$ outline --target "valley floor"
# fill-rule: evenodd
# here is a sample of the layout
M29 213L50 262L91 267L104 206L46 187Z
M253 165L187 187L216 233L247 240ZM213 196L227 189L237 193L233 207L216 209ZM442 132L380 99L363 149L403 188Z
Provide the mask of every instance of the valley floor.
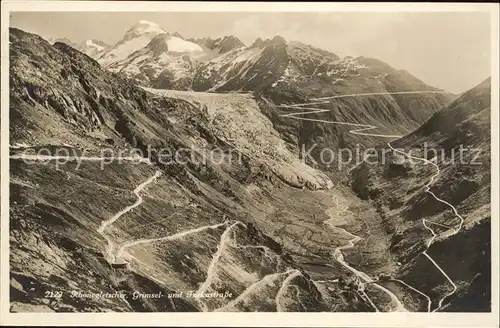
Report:
M236 193L237 199L222 193L217 189L189 174L180 176L147 161L109 166L102 172L97 159L84 159L77 170L74 162L66 163L62 168L56 165L57 158L26 158L11 156L11 312L34 311L377 311L437 311L461 288L439 264L430 248L436 239L447 239L461 232L464 220L455 207L429 191L433 182L439 178L439 167L435 166L436 172L422 188L439 202L450 207L460 222L456 227L446 227L438 231L440 224L423 219L422 223L432 236L420 253L429 260L425 269L443 280L429 290L415 281L407 281L404 272L407 267L391 249L391 237L384 229L380 215L371 204L358 198L350 189L338 183L329 190L311 190L294 188L282 182L249 184ZM377 127L349 123L356 128L350 132L369 137L393 138L398 136L365 132ZM103 299L72 297L75 293L102 293L125 295L121 297ZM158 294L163 298L134 298L135 293ZM287 117L308 120L301 111ZM204 97L212 99L212 94L196 95L194 103Z

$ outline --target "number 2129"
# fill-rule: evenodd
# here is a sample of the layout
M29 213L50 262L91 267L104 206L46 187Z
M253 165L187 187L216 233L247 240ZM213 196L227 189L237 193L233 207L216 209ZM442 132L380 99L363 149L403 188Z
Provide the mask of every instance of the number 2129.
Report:
M62 296L62 291L46 291L45 293L45 297L48 298L61 298Z

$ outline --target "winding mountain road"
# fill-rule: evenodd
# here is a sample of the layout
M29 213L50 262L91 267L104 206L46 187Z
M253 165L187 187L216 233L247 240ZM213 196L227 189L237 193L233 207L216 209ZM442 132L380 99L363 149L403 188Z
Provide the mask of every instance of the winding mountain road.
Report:
M212 284L213 280L216 275L216 271L218 263L226 247L231 239L231 232L233 228L239 225L246 227L242 222L237 221L231 225L225 230L221 236L219 244L217 250L212 259L208 267L207 272L207 276L204 282L200 286L196 292L196 294L204 294ZM207 307L204 302L199 301L204 311L208 311Z
M119 218L142 204L143 199L141 191L163 174L156 170L155 174L137 186L133 191L137 198L136 202L121 210L109 219L103 220L97 231L107 242L106 255L114 262L126 253L127 248L137 245L166 240L175 240L191 234L200 232L210 229L215 229L228 224L227 222L191 229L160 238L142 239L125 243L115 252L115 244L107 231ZM326 109L319 109L309 106L328 103L331 99L366 96L405 94L434 93L445 93L438 91L408 91L406 92L366 93L342 95L310 99L313 101L308 103L277 106L283 108L289 108L303 111L285 114L280 116L300 120L343 125L355 127L350 133L364 136L396 139L402 137L398 135L374 134L367 132L379 127L372 125L316 119L303 116L331 111ZM456 292L457 286L444 270L426 253L437 237L444 238L457 234L462 228L464 219L453 205L438 197L429 189L439 176L441 172L438 165L424 158L412 156L400 150L394 149L390 140L387 144L392 150L409 158L415 159L434 166L436 171L425 187L425 192L430 194L436 200L451 208L455 216L461 220L458 228L454 228L423 219L422 224L433 236L426 242L426 249L421 253L434 265L453 287L452 291L448 293L438 301L438 306L432 311L437 311L442 307L445 300ZM364 284L371 284L389 296L395 311L408 311L394 293L376 283L372 278L365 273L354 268L345 260L343 251L355 247L356 243L363 238L353 234L342 228L336 227L351 237L347 244L337 247L333 253L334 259L351 272L362 280ZM281 301L293 279L302 273L294 268L287 271L270 274L246 288L240 295L225 306L217 310L229 309L245 299L244 298L282 275L287 275L276 295L275 299L277 312L285 310ZM210 288L216 276L216 270L225 249L230 244L232 229L239 225L246 226L241 222L237 221L231 225L222 233L218 247L209 264L205 281L201 284L196 293L203 294ZM109 158L101 157L54 156L17 154L9 157L13 159L21 159L37 161L59 160L98 161L109 160ZM427 312L431 312L432 302L429 296L402 281L398 280L402 284L423 296L428 300ZM444 234L437 234L429 225L433 224L448 228L452 231ZM127 161L137 161L150 163L148 159L137 157L125 157L117 159ZM363 292L374 308L378 311L377 307L369 297ZM207 306L200 301L203 310L208 311ZM271 258L264 247L264 255ZM348 210L345 205L343 210Z
M156 171L155 174L137 186L133 191L137 198L135 203L126 207L120 211L112 217L108 219L103 221L97 231L100 234L107 240L107 244L106 253L113 263L117 260L113 252L114 250L114 243L112 239L104 231L122 216L140 205L144 201L140 193L144 188L156 180L163 173L160 171Z
M352 94L346 94L327 97L315 98L311 99L311 102L301 104L283 105L277 107L305 110L281 115L279 116L302 120L331 124L335 124L351 126L360 128L348 131L353 134L374 137L390 138L394 140L387 142L387 146L395 152L412 159L418 160L424 163L433 165L436 170L436 172L427 183L424 191L434 197L437 201L447 205L460 220L459 228L450 228L452 232L440 235L436 234L433 229L428 226L428 223L448 227L422 218L422 223L425 228L431 232L432 236L426 243L426 249L421 253L434 265L453 287L452 291L448 293L438 301L438 305L432 312L439 310L443 305L444 300L453 294L457 291L457 286L444 270L427 253L427 251L438 236L445 238L457 234L461 229L463 225L464 219L453 205L438 197L429 189L441 173L439 166L433 162L424 158L413 156L401 150L395 149L391 144L391 142L402 137L398 135L376 134L366 132L377 128L376 126L363 124L323 120L319 119L305 118L303 116L331 111L327 109L318 109L309 106L329 103L329 100L341 98L383 95L418 94L425 93L446 93L443 91L403 91L399 92L364 93ZM370 277L363 272L358 271L345 262L342 250L352 248L361 238L345 231L353 237L346 245L336 248L334 252L334 258L345 267L366 282L373 282ZM378 284L373 285L388 294L397 306L395 310L406 310L402 304L393 293ZM432 305L432 301L429 296L401 281L406 286L424 296L428 301L427 312L431 312Z
M425 219L422 219L423 226L430 231L432 235L431 239L426 243L426 250L421 253L430 260L433 264L443 275L452 286L453 287L452 291L447 294L439 300L437 308L431 312L435 312L441 308L445 299L454 294L457 290L457 286L444 270L438 265L432 257L428 255L427 251L438 236L444 238L452 236L460 232L464 223L464 219L453 205L446 201L438 197L430 190L431 186L435 181L441 172L439 166L435 163L424 158L416 157L408 154L400 150L394 149L390 142L386 144L394 151L413 159L419 160L427 164L430 164L436 168L436 172L425 186L425 192L433 196L434 199L448 206L460 220L459 226L456 228L451 228L451 232L446 234L440 235L436 234L433 229L428 226L427 223L442 225Z
M156 242L167 241L171 241L176 240L189 235L201 232L212 229L216 229L223 226L228 223L218 223L220 224L209 225L187 230L171 235L157 238L145 239L141 239L133 241L128 242L122 245L117 252L116 258L121 258L125 252L127 248L142 244L146 244Z
M343 228L335 227L335 229L342 231L353 238L348 241L348 243L342 246L336 247L333 253L334 259L338 261L342 265L363 281L363 285L372 284L376 288L384 292L390 297L392 305L396 312L408 312L408 311L394 293L376 283L372 278L365 273L354 268L347 263L344 258L343 251L354 247L356 243L362 239L362 238L349 232ZM378 311L377 307L373 303L369 296L365 292L365 296L372 305ZM347 211L349 205L345 204L342 208L338 209L343 212ZM339 204L337 196L332 196L336 198L336 204Z
M107 241L106 254L112 263L116 262L116 257L114 254L114 243L111 237L106 234L105 230L123 215L129 212L140 205L144 201L140 193L145 187L157 179L163 173L160 171L156 171L155 174L137 186L133 191L137 198L135 203L126 207L110 218L102 221L97 231ZM79 162L84 161L107 161L111 160L126 161L136 161L151 164L149 158L143 158L139 156L123 157L110 157L86 156L74 156L68 155L64 156L52 155L45 155L35 154L33 155L22 153L8 156L11 159L19 159L35 161L42 161L59 160L63 159L67 161L75 160Z
M222 307L215 310L217 312L228 311L236 305L245 300L245 298L261 289L265 287L276 279L283 275L287 275L287 278L283 281L282 285L275 298L276 303L277 311L284 310L278 303L284 293L283 285L285 284L286 279L293 275L297 277L299 271L295 269L291 269L284 272L279 272L271 274L265 275L262 279L257 281L246 288L240 295L226 305ZM287 280L287 285L288 284L291 279Z

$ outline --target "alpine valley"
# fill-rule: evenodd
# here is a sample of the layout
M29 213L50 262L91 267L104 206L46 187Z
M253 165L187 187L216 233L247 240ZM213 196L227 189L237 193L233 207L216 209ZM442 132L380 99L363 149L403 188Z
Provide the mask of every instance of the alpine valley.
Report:
M490 221L490 79L457 96L426 84L409 73L372 58L339 57L334 53L277 36L247 45L234 36L194 39L163 29L157 24L141 19L114 46L95 39L76 44L67 39L46 39L16 28L9 28L10 84L10 312L193 312L204 311L375 312L490 311ZM355 162L336 157L324 163L324 149L391 150L385 161L362 158ZM463 146L482 150L479 165L472 165L476 153L467 153L468 163L451 163L453 153ZM168 163L160 162L160 149L181 155ZM112 160L102 154L104 149L122 155ZM43 156L25 156L41 149L50 150ZM134 297L137 293L164 295L150 298ZM149 156L130 155L131 149L138 149ZM442 150L443 156L430 152L427 147ZM71 159L61 162L62 149ZM105 293L120 297L91 297ZM217 160L206 156L217 152Z

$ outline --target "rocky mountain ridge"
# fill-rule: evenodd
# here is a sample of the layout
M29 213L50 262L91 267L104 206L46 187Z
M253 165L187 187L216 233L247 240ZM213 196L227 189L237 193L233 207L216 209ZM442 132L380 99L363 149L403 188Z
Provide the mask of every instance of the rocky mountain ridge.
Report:
M428 86L403 70L397 70L378 60L362 57L354 58L350 57L340 58L334 53L293 41L287 41L279 36L265 40L257 38L251 46L245 46L237 37L230 35L214 39L209 37L200 39L184 38L178 33L170 33L161 28L158 24L146 21L140 21L126 32L124 37L105 54L93 57L103 65L110 68L113 72L125 72L128 78L136 79L141 86L157 88L161 85L167 85L174 89L201 91L258 91L277 92L284 97L291 87L296 94L311 97L322 97L336 94L338 88L346 87L356 91L360 89L377 89L377 83L390 92L396 87L412 90L419 88L423 90L436 89ZM159 34L164 35L163 40L174 39L189 46L181 47L181 51L176 51L187 63L191 62L191 69L187 72L182 65L169 65L165 57L164 64L153 68L151 63L160 55L158 51L146 55L144 48L150 48L149 43ZM136 51L143 52L138 61ZM190 80L190 84L183 83L182 78ZM162 46L164 52L169 53L168 47ZM164 76L163 82L159 82L158 76ZM120 52L120 57L115 57L114 52Z

